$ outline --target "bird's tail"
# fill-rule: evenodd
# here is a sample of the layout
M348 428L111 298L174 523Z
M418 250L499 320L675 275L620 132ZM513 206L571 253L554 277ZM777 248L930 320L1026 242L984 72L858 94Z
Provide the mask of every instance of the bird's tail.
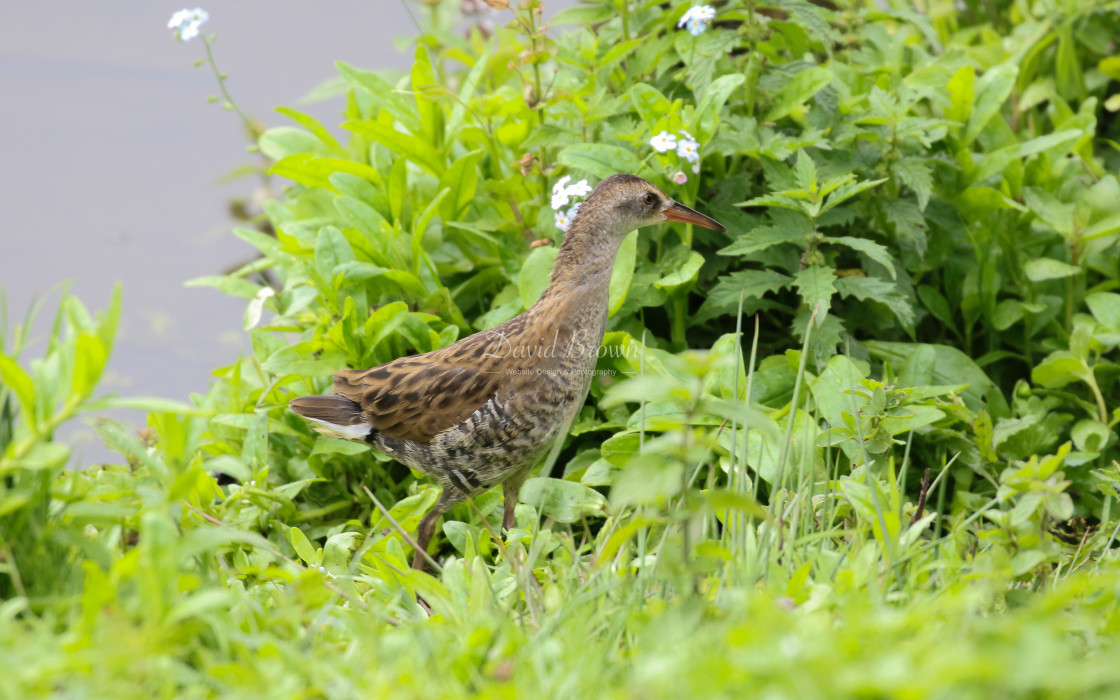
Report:
M351 440L365 440L371 432L372 427L366 420L359 404L342 396L334 395L319 395L297 398L291 401L289 405L293 411L316 424L315 429L320 432L335 437Z

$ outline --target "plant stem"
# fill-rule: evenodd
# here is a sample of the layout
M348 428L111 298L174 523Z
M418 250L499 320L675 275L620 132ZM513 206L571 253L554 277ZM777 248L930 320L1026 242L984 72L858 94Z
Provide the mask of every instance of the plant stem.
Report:
M255 143L261 134L260 130L248 116L242 111L228 91L225 84L227 76L220 71L214 58L210 39L202 33L201 38L206 50L206 58L218 82L219 89L225 101L241 118Z

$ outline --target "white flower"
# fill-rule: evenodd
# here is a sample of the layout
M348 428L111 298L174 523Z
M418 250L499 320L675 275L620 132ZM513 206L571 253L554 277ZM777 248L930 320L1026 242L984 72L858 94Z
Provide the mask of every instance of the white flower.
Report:
M682 128L679 132L684 138L692 141L696 141L695 137L694 137L687 131Z
M691 162L696 162L700 159L698 150L699 144L694 140L688 140L682 139L677 145L676 151L678 156Z
M657 152L662 153L673 150L676 146L677 136L666 131L662 130L660 133L651 138L650 144Z
M693 165L692 170L695 174L699 174L701 168L700 167L699 163L697 163Z
M578 196L580 197L585 196L591 192L592 188L588 184L586 178L566 188L565 191L569 196Z
M672 180L678 185L682 185L686 183L688 178L686 174L679 171L672 176Z
M567 232L571 222L571 219L568 213L563 211L559 211L555 213L555 224L557 228L564 232Z
M197 6L194 10L184 9L173 14L168 24L168 28L173 30L177 39L181 41L188 41L198 35L200 26L208 20L209 13Z
M693 36L697 36L706 30L706 24L715 18L715 10L709 5L700 5L689 8L682 16L678 22L678 28L687 26L688 30Z
M583 202L577 202L566 211L558 211L555 215L555 223L558 229L566 233L579 210Z
M571 197L580 197L585 196L590 193L592 189L585 179L569 186L565 184L571 179L570 176L563 176L552 188L551 206L554 210L558 210L569 203Z
M244 330L249 330L255 327L260 321L265 301L270 297L275 295L275 291L270 287L262 287L250 302L245 312L243 326Z

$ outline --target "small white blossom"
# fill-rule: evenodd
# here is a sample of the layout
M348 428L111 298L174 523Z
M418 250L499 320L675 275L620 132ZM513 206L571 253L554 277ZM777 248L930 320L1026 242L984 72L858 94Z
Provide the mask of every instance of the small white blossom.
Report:
M591 192L592 188L588 184L586 178L566 188L565 191L569 196L578 196L580 197L585 196Z
M694 137L687 131L682 128L679 132L684 138L692 141L696 141L695 137Z
M672 176L672 180L678 185L682 185L686 183L688 178L686 174L679 171Z
M557 211L555 214L555 224L557 228L564 232L568 231L571 221L571 219L566 211Z
M555 210L559 210L570 202L570 197L580 197L585 196L590 193L592 189L585 179L569 186L567 182L571 179L570 176L564 176L552 187L551 207Z
M699 144L695 140L687 139L683 139L677 143L676 151L678 156L690 162L697 162L699 159L699 151L698 153Z
M677 136L664 130L650 139L650 144L658 153L664 153L673 150L677 146L676 142Z
M678 28L686 27L692 36L697 36L703 33L707 27L707 23L713 20L715 16L715 10L709 5L700 5L689 8L682 16L677 24Z
M700 167L699 163L698 162L693 165L692 170L695 174L699 174L701 168Z
M579 210L583 202L577 202L566 211L558 211L555 215L555 221L557 228L566 233Z
M262 287L250 302L246 309L243 325L245 330L249 330L253 328L260 322L265 302L268 298L275 295L275 291L270 287Z
M192 9L184 9L174 13L168 24L168 28L173 30L176 38L181 41L187 41L199 35L199 29L209 18L208 12L199 7Z

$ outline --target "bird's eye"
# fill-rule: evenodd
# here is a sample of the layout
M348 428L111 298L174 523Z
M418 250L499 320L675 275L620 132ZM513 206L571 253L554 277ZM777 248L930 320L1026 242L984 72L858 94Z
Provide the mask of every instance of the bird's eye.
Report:
M642 196L642 200L644 204L648 206L652 206L657 200L656 196L652 193L648 192Z

